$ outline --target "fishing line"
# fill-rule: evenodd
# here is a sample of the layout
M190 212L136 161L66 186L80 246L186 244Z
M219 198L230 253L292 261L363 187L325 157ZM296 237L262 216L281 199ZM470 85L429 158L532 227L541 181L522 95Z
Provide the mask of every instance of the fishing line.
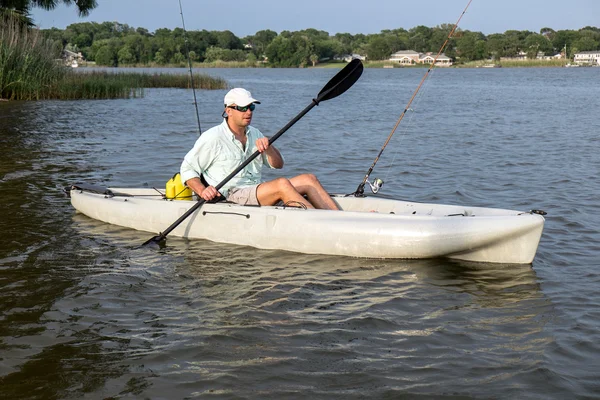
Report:
M408 118L408 122L404 125L404 129L400 133L399 140L396 142L400 143L407 133L414 125L413 120L415 117L417 112L414 110L420 110L419 106L423 98L427 98L426 94L428 91L429 83L431 80L431 75L425 82L423 88L417 96L416 101L414 106L409 109L411 112ZM391 161L384 175L384 181L387 181L390 173L392 172L394 164L399 153L399 148L394 153ZM435 72L433 69L432 74Z
M188 62L190 75L190 80L193 92L194 102L196 113L198 127L200 136L202 132L199 115L194 81L192 69L192 65L190 55L188 42L187 37L181 0L179 0L179 4L181 17L182 21L183 33L184 42L187 55Z
M366 174L363 180L359 185L353 195L357 197L364 195L364 187L368 180L374 168L386 147L387 146L407 111L409 111L411 105L419 92L430 72L434 69L439 57L452 37L460 21L466 12L472 1L470 0L467 5L454 25L430 66L422 79L396 123L376 158ZM378 178L375 184L368 183L373 188L374 187L378 190L384 182Z

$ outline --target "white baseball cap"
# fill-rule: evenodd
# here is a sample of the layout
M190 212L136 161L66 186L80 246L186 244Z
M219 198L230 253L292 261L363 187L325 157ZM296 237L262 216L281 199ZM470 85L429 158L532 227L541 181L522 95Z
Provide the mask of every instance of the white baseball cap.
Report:
M254 103L260 104L260 101L254 99L249 91L245 89L241 88L234 88L227 93L224 98L224 102L226 107L234 104L241 107L244 107Z

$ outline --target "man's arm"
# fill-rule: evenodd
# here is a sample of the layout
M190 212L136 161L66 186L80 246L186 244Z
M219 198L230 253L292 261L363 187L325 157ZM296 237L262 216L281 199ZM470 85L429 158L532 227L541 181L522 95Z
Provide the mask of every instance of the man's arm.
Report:
M258 152L266 154L269 163L272 168L280 169L284 166L284 162L283 158L277 148L269 144L269 139L265 137L262 137L256 140L256 145Z
M185 184L189 187L199 196L205 200L209 201L216 197L220 195L216 188L212 186L205 187L201 182L200 178L195 177L186 181Z

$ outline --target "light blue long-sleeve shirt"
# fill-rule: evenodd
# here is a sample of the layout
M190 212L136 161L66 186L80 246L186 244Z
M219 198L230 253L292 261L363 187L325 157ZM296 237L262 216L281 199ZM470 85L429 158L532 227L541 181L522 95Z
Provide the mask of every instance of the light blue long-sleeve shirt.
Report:
M246 130L247 139L246 149L242 149L242 144L237 140L229 128L225 119L223 123L208 130L201 134L194 146L185 156L180 169L182 183L202 174L208 183L213 186L217 185L257 150L255 142L258 138L265 137L258 129L248 126ZM219 190L222 195L226 197L231 188L255 185L261 183L261 170L263 165L273 168L269 163L267 156L263 153L244 168Z

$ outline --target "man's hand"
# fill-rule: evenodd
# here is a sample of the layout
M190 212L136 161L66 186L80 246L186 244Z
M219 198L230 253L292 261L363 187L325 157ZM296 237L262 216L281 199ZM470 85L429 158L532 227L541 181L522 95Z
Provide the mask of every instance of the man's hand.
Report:
M261 153L262 153L268 149L269 147L269 139L265 137L260 137L262 138L258 138L255 143L258 151Z
M220 195L220 194L216 189L216 188L212 186L208 186L201 192L200 197L204 199L205 201L209 201Z

